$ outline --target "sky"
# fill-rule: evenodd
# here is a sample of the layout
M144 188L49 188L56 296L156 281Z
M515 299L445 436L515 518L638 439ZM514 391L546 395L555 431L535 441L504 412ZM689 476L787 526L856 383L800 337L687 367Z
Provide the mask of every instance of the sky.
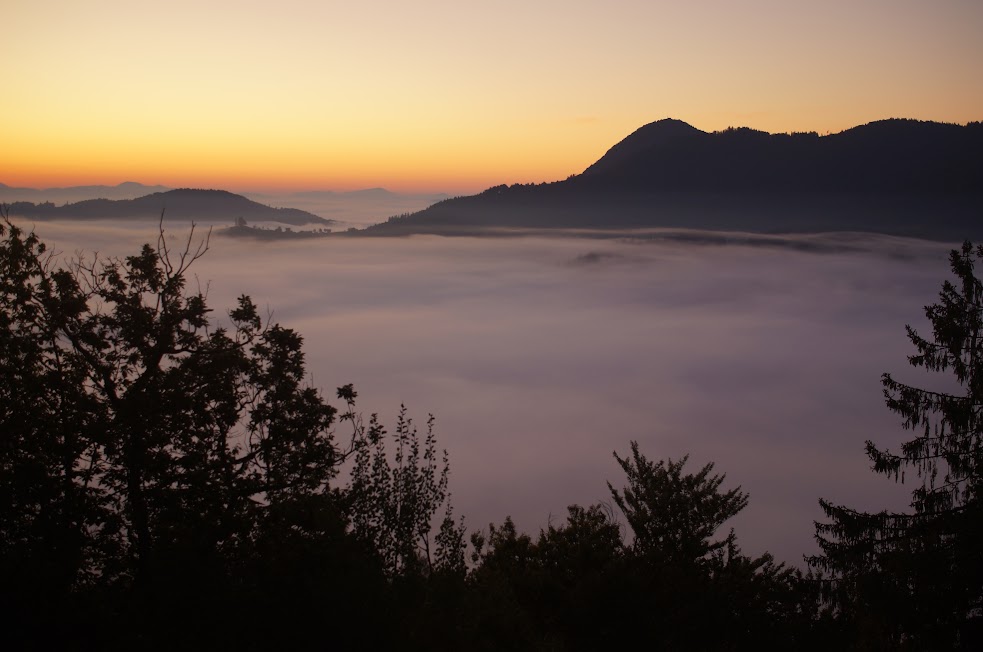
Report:
M673 116L706 131L741 125L772 132L801 131L835 132L874 120L899 117L962 123L983 119L983 4L977 0L677 1L499 0L493 3L442 0L341 2L321 0L173 2L31 0L0 1L0 84L4 97L0 110L0 182L12 186L47 187L124 182L261 191L385 187L396 191L468 194L493 185L559 180L582 171L614 144L647 122Z
M910 472L904 486L871 471L863 442L894 450L911 435L884 405L880 374L929 389L952 389L933 374L908 367L905 323L930 334L922 307L934 302L948 271L948 244L862 234L772 237L703 232L676 239L495 238L358 238L253 242L214 235L208 253L190 270L189 290L206 286L213 317L220 322L243 292L251 296L263 314L303 335L310 380L334 404L334 388L353 382L365 418L374 411L391 430L402 402L421 427L433 412L438 445L449 452L453 508L472 532L512 516L520 530L531 533L563 519L568 505L611 501L606 482L621 488L625 480L611 453L627 454L633 439L651 461L690 455L691 472L712 461L726 477L724 489L740 486L750 494L749 506L731 523L746 554L770 553L802 567L802 555L816 552L813 521L823 520L818 498L868 511L907 509L915 479ZM129 255L156 236L156 223L44 221L34 228L55 251ZM175 250L186 240L180 224L168 224L167 236Z

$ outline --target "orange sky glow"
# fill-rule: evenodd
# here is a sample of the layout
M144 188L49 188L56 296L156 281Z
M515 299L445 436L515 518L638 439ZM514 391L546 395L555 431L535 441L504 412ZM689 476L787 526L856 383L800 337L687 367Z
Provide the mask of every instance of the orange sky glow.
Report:
M535 2L460 3L441 0L348 2L285 0L277 3L219 0L210 3L35 0L1 5L0 73L4 98L0 112L0 184L44 187L136 181L170 186L219 187L232 190L349 189L383 186L393 190L468 193L501 183L553 181L578 173L639 125L673 116L708 131L743 125L768 131L835 131L882 118L903 117L963 123L983 118L983 4L977 0L877 0L813 3L765 0L703 2L550 0Z

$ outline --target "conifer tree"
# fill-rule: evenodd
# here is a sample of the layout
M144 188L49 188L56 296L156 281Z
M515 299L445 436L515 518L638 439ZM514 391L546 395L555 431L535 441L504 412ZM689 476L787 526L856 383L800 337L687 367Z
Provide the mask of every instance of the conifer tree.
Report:
M809 559L812 565L830 576L828 600L860 637L875 647L918 649L968 649L978 643L983 593L983 356L983 284L974 272L975 263L983 256L983 247L966 242L960 250L951 251L950 262L955 281L944 281L938 302L924 308L933 333L925 338L910 326L905 327L916 352L908 358L910 365L942 377L932 389L910 385L884 373L882 380L887 407L899 416L912 437L893 450L866 442L866 450L875 471L901 482L914 482L910 512L865 513L821 499L820 503L830 522L816 524L822 554Z

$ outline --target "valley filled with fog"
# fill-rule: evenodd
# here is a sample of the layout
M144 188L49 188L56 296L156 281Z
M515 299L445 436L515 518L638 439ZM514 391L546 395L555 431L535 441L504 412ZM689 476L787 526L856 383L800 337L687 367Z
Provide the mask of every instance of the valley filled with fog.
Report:
M931 386L933 378L907 365L906 322L928 335L922 307L935 301L941 282L949 276L947 244L882 236L838 235L771 237L701 232L650 232L644 238L526 237L480 238L346 238L253 242L213 235L206 255L193 266L188 288L208 285L208 303L219 322L240 294L247 294L276 321L303 334L311 379L333 403L336 386L354 383L364 415L375 412L391 427L402 402L421 427L433 412L439 445L450 452L452 501L470 530L512 516L520 529L533 533L553 519L562 520L568 504L609 501L606 480L620 488L624 480L611 452L627 453L633 439L650 460L690 454L691 471L711 460L727 477L724 488L740 485L750 493L750 505L732 524L746 553L773 552L779 559L802 565L801 555L814 552L813 521L822 518L818 497L868 510L905 508L912 490L870 472L864 440L894 449L905 438L897 418L884 405L879 376L888 371L900 380ZM39 222L35 229L48 245L70 257L78 251L123 256L156 239L156 223ZM180 250L187 235L186 224L165 224L169 247Z

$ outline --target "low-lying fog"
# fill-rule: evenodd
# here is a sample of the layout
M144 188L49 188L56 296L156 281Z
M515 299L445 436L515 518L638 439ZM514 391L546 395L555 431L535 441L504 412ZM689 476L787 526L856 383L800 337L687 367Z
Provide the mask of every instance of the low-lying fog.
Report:
M337 239L259 243L213 236L210 251L192 270L210 284L209 303L220 318L242 292L273 312L274 319L303 333L312 379L333 400L335 386L354 382L364 413L376 412L391 426L402 401L420 425L434 412L439 444L450 452L454 507L472 530L511 516L529 533L564 517L567 504L609 501L606 480L619 487L624 480L611 452L626 453L633 439L651 460L690 454L690 470L712 460L727 477L724 487L740 485L750 493L750 505L732 524L746 553L773 552L778 558L801 565L802 554L815 552L813 520L822 519L819 496L866 510L906 507L911 488L870 472L863 444L868 439L895 449L906 433L884 405L879 377L886 371L921 384L934 379L907 366L906 322L929 334L923 311L948 276L947 245L875 236L818 236L742 241L732 235L699 234L639 241L574 238L477 238ZM68 255L79 249L127 256L155 236L156 225L38 223L39 235ZM171 226L170 244L179 246L184 226Z
M449 196L442 193L416 194L407 194L391 192L380 188L345 192L317 191L270 194L247 192L242 193L254 201L271 206L297 208L337 222L333 228L337 230L343 230L350 227L361 228L367 225L385 221L389 217L419 211Z

